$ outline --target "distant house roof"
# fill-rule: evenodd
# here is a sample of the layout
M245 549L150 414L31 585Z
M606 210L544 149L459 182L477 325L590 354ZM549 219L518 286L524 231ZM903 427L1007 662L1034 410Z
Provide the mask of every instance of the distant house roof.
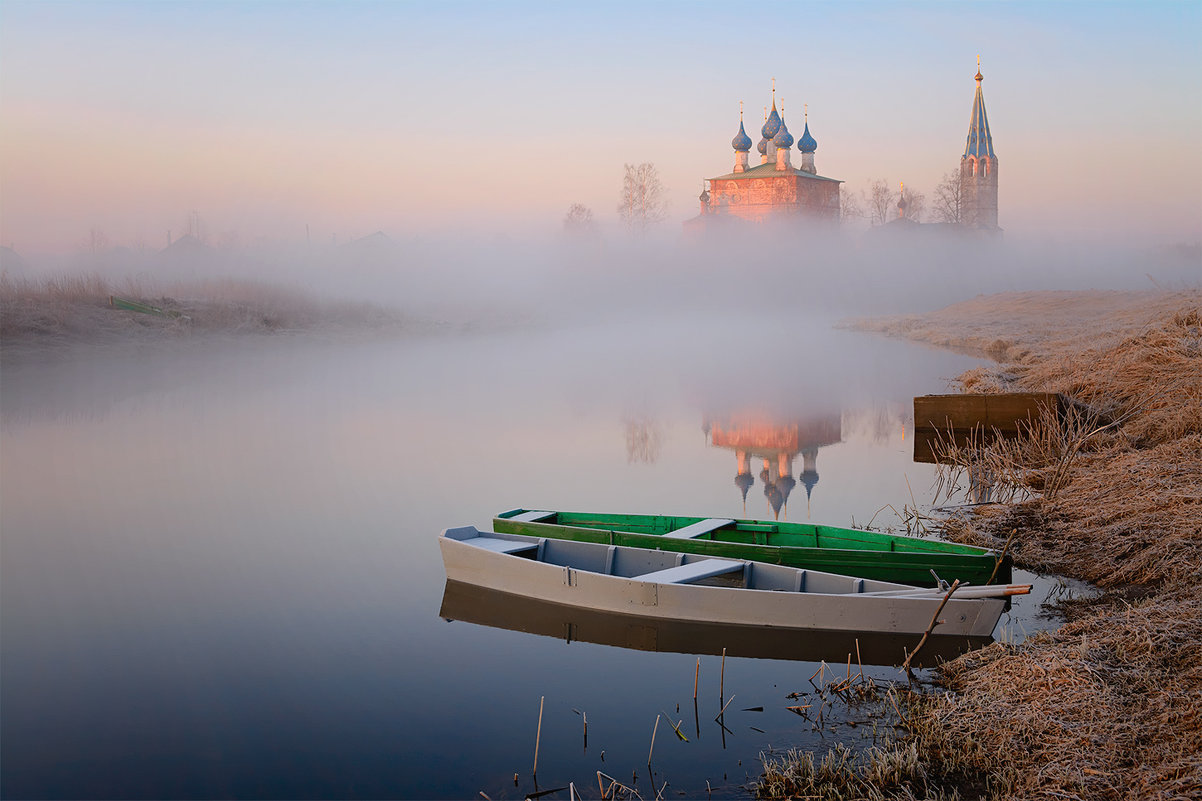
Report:
M794 168L787 168L783 170L777 170L777 166L773 161L758 165L741 172L734 172L708 179L712 181L739 180L758 178L767 178L784 175L792 175L813 180L842 183L840 180L818 175Z

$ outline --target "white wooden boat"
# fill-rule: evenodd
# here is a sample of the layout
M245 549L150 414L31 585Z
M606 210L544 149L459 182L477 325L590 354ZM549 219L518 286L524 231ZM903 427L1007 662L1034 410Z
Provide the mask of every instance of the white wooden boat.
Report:
M927 630L946 592L785 566L667 551L490 532L468 526L445 529L438 539L448 579L559 604L649 618L809 630L884 632L919 635ZM1029 585L991 585L958 588L942 609L937 634L989 637L1006 605L1005 596L1029 592Z

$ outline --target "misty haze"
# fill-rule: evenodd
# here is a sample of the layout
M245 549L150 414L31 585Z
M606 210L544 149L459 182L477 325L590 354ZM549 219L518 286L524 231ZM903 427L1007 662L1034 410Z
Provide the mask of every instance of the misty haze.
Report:
M1202 118L1198 4L810 4L732 11L719 4L573 7L545 4L48 4L17 1L0 8L0 666L0 798L352 798L969 797L1026 798L1043 785L1071 798L1189 797L1198 780L1197 700L1202 508ZM987 548L1033 591L1013 598L987 642L935 638L907 676L916 641L852 631L840 636L661 625L448 582L437 535L515 508L849 527ZM916 395L1054 396L1062 406L1009 442L950 446L940 459L917 459ZM1132 716L1157 744L1138 744L1109 724L1134 697ZM1099 719L1071 695L1088 676ZM786 60L746 37L785 42ZM816 771L827 755L847 770Z

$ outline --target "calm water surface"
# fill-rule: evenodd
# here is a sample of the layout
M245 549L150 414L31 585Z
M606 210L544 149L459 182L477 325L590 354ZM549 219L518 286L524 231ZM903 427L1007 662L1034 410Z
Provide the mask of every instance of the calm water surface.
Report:
M971 359L830 328L828 319L747 317L698 322L688 318L405 341L332 343L297 337L180 343L167 348L92 350L5 365L2 380L2 582L2 784L5 797L104 798L417 798L520 797L536 788L531 777L540 699L544 701L537 782L543 790L574 782L595 797L597 769L652 793L645 766L657 714L683 720L681 741L661 719L653 751L657 788L667 780L666 794L738 794L768 748L823 747L837 735L817 733L784 707L817 666L804 658L726 658L727 733L718 726L720 653L712 641L660 652L551 635L550 631L469 621L461 604L443 618L445 579L435 537L447 525L485 525L496 512L514 507L815 519L834 524L898 524L889 508L929 501L934 470L910 460L910 397L941 390ZM698 654L701 662L698 711L691 701ZM867 672L894 679L897 670L882 665Z

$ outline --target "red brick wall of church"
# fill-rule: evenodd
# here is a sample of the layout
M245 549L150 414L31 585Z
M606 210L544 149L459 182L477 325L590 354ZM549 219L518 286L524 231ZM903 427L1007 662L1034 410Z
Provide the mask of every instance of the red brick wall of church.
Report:
M838 183L812 180L792 175L782 175L776 177L718 181L711 187L710 211L718 213L725 212L744 219L757 221L774 214L803 214L820 218L839 219Z

